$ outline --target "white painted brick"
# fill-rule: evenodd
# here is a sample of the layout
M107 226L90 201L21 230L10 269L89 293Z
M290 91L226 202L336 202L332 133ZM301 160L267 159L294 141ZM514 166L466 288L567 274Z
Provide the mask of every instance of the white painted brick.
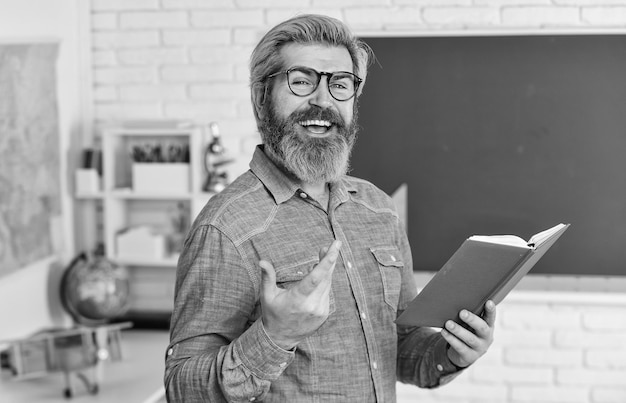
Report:
M122 64L137 65L177 64L185 63L187 59L185 50L181 48L149 48L147 49L119 50L118 54L118 59Z
M567 349L563 350L552 348L525 348L509 347L504 352L504 361L506 364L521 365L535 367L573 367L582 366L583 360L583 354L581 350L575 349Z
M97 67L112 66L117 65L117 56L115 51L111 50L97 50L92 52L92 59L91 59L93 66Z
M116 29L118 26L118 17L116 13L96 13L91 15L91 28L95 30L107 30Z
M97 49L107 49L128 48L153 46L159 44L159 35L157 31L128 31L126 32L96 32L92 34L93 47Z
M346 23L351 26L372 29L378 29L389 26L403 26L410 25L419 27L424 25L421 14L421 10L416 7L404 7L384 8L362 8L348 9L344 11Z
M120 99L123 101L139 101L162 100L186 100L186 87L183 85L133 85L131 86L123 86L119 88Z
M164 81L181 83L188 82L203 82L230 81L233 77L233 70L231 66L223 64L218 65L214 64L213 65L191 66L184 65L178 66L165 66L161 68L161 77Z
M314 13L326 15L335 18L344 22L342 10L338 8L316 8L304 7L302 8L271 8L266 11L266 21L269 25L268 28L295 16L301 14L310 13Z
M472 4L472 0L393 0L393 5L401 5L406 4L416 6L433 6L437 7L440 6L452 6L456 5L461 6L468 6Z
M616 309L604 308L586 312L583 316L583 324L584 328L594 330L613 330L622 331L625 337L625 344L626 342L626 308L622 309Z
M114 84L137 83L147 83L152 82L155 75L153 69L140 67L113 67L109 68L98 68L94 70L94 82L98 84Z
M507 309L503 309L502 312L498 312L503 327L509 329L566 329L581 328L582 318L580 313L576 311L562 312L562 311L547 309L543 306L522 305L515 308Z
M626 5L626 0L552 0L552 3L558 6L596 6L603 7L601 6L620 5Z
M191 20L192 26L199 27L253 27L263 23L264 19L263 10L257 9L253 10L247 10L225 11L218 10L207 12L209 11L191 11Z
M152 119L161 117L161 109L159 103L120 103L110 104L100 103L95 105L94 112L96 119L107 121L113 120L132 119Z
M203 30L199 29L191 30L167 30L163 32L163 40L164 44L169 45L226 45L231 43L231 33L230 29L225 28L223 29L217 29Z
M159 9L159 0L91 0L91 11L108 11L131 10L140 10Z
M110 101L114 101L118 99L117 87L113 86L95 86L94 89L93 96L96 101L102 101L106 102Z
M604 349L600 345L598 349L592 349L585 352L585 362L590 368L595 369L603 368L610 369L626 369L626 346L619 348ZM626 379L624 384L626 387Z
M248 82L232 82L230 83L216 83L191 85L189 89L190 99L207 100L233 99L250 101L250 92Z
M249 61L253 48L246 46L231 46L227 47L221 46L215 46L208 48L195 48L190 50L190 56L193 63L203 64L220 63L225 62L235 64L242 64L246 65Z
M250 78L250 73L248 63L244 64L246 65L236 65L235 68L235 81L238 81L249 82Z
M580 24L580 12L578 8L572 7L549 7L510 7L504 8L501 12L501 20L503 25L520 26L575 26Z
M472 379L481 382L491 382L511 384L552 384L554 381L554 372L552 368L520 367L481 365L481 367L472 372Z
M120 15L120 26L123 28L135 29L156 28L181 28L189 26L188 14L185 12L179 12L175 11L171 12L164 12L125 12Z
M268 9L282 8L289 7L310 7L311 5L310 0L263 0L263 8ZM237 6L241 8L259 8L259 0L237 0Z
M458 400L465 399L469 400L476 399L482 402L492 401L503 402L507 401L508 389L506 385L495 383L491 384L477 383L471 383L467 382L462 378L467 374L461 374L450 383L443 387L432 390L432 394L438 399L456 399Z
M359 7L368 6L387 6L390 4L389 0L313 0L313 7L350 7L355 6ZM395 0L394 3L399 4Z
M513 385L511 393L512 401L518 403L526 402L529 403L589 403L588 397L589 389L582 387L538 386Z
M234 0L162 0L162 5L164 9L181 9L185 10L192 9L232 9L236 7ZM258 1L257 6L258 8Z
M621 387L602 387L592 388L591 396L594 403L622 403L626 402L626 384Z
M491 26L499 23L500 14L498 9L490 7L460 7L454 8L434 7L423 10L423 20L428 24L452 26Z
M553 4L553 0L475 0L472 2L476 5L481 6L489 5L488 6L500 7L510 5L524 6L529 5L549 5Z
M597 26L624 26L626 23L626 7L594 7L592 8L584 8L582 11L582 20L587 23Z
M202 121L207 121L218 120L225 117L228 118L232 118L236 116L236 110L233 102L218 101L220 102L207 102L167 103L165 106L165 114L167 118L186 119L190 119Z
M524 347L548 347L552 345L552 339L553 335L551 331L547 330L524 330L523 332L515 330L500 329L496 329L495 335L494 335L499 345L505 348L509 346Z
M624 335L619 333L594 332L574 331L562 331L556 331L554 337L554 342L556 347L567 348L593 348L601 345L603 348L618 347L616 348L623 347L624 343Z
M574 385L607 386L624 385L624 381L626 380L626 370L579 369L557 369L556 377L558 384Z
M235 28L233 32L233 40L235 44L248 45L256 46L262 37L264 33L262 30L254 28Z
M236 105L237 116L253 117L253 108L251 102L242 100L237 102Z

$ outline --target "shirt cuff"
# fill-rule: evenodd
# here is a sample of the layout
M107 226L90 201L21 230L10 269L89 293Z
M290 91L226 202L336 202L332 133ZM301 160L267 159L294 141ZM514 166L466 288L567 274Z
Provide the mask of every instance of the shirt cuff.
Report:
M450 360L447 353L450 346L442 337L438 342L434 352L434 360L436 369L439 374L439 384L440 386L448 383L458 376L465 368L458 367Z
M270 380L274 380L278 378L284 370L295 358L295 350L289 351L283 349L275 344L268 336L263 326L260 317L252 326L237 339L235 343L235 347L244 365L256 376L261 379Z

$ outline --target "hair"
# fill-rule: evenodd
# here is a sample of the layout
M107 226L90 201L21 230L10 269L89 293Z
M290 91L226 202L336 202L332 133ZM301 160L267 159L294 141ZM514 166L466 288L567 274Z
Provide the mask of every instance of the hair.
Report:
M252 92L261 90L262 95L266 90L265 85L267 76L284 68L283 61L279 53L281 48L287 43L310 44L319 44L331 46L344 46L348 51L353 63L354 73L363 80L359 89L357 96L359 96L365 83L368 68L372 61L374 56L372 49L364 42L351 33L347 26L337 19L322 15L310 14L304 14L292 18L277 25L264 35L253 51L250 60L250 83Z

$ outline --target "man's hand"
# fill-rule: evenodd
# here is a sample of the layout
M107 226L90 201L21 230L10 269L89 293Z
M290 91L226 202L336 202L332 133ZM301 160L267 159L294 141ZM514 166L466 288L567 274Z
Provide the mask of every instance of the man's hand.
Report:
M317 330L326 320L329 314L330 296L332 281L332 276L341 245L340 241L334 241L329 248L323 248L320 252L320 262L299 283L288 289L278 288L276 284L276 273L271 263L261 260L259 264L263 272L260 298L261 302L263 324L268 335L278 346L287 350L294 347L305 338Z
M496 314L495 304L491 301L487 301L485 305L485 310L484 317L482 318L466 310L461 311L460 315L461 319L471 327L473 331L468 330L451 320L446 322L445 327L441 332L442 335L451 347L448 351L448 356L452 363L459 367L466 367L472 364L479 358L484 355L493 341L493 337Z

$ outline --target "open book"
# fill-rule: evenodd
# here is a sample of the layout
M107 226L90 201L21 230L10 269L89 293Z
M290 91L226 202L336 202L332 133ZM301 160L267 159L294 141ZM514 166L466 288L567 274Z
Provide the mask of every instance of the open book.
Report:
M509 293L566 230L570 224L559 224L533 236L527 241L513 235L472 236L466 240L396 320L397 324L416 326L443 327L446 320L455 320L458 324L463 324L458 315L462 309L467 309L478 315L482 313L486 301L491 300L497 304Z

